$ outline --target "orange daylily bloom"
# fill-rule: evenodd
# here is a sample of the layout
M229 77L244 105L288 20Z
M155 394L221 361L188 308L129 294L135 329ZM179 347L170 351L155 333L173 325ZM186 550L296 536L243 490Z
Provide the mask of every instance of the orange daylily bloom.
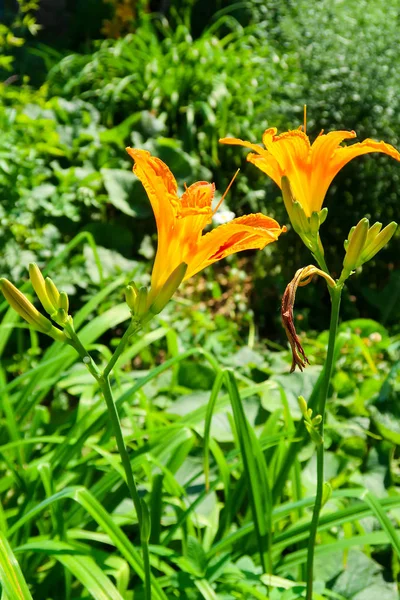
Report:
M294 197L301 205L306 215L310 217L312 212L321 210L327 190L335 176L349 161L358 156L373 152L378 152L386 154L400 161L400 153L391 145L369 139L347 146L340 145L344 140L356 137L356 133L352 131L334 131L327 134L321 133L311 145L308 137L301 128L277 135L277 128L269 128L264 132L262 140L265 147L235 138L225 138L218 140L224 144L241 145L254 151L248 155L247 159L270 177L281 187L281 178L286 175L289 180Z
M127 152L136 161L133 170L141 181L148 195L155 216L158 233L158 246L152 274L150 300L155 298L173 271L182 263L188 264L184 280L189 278L214 262L238 251L250 249L262 249L268 244L277 240L279 236L286 228L281 228L275 220L262 214L252 214L237 218L226 224L221 225L202 236L203 229L211 222L213 214L212 203L215 189L215 185L202 181L192 184L179 198L176 180L167 165L147 151L138 149L127 148Z

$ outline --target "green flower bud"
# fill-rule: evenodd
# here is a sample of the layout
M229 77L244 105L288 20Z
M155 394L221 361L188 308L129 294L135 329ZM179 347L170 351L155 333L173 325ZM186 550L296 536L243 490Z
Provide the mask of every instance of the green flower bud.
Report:
M373 242L381 230L382 226L382 223L378 222L376 222L369 229L365 245L364 250L365 251L369 245Z
M302 414L306 419L307 415L307 403L303 396L299 396L298 399L298 403Z
M146 287L142 286L139 290L135 306L134 312L136 316L140 317L146 314L147 310L148 291Z
M320 218L319 213L314 211L311 216L310 219L310 224L311 232L314 233L318 233L320 225Z
M316 445L319 445L323 443L323 439L319 433L310 423L306 421L305 424L306 427L308 432L309 433L312 440Z
M48 277L45 280L45 284L46 292L53 306L57 308L59 305L59 300L60 294L56 286L52 280Z
M359 222L355 228L349 232L349 243L346 250L346 254L343 263L344 270L349 273L355 269L358 265L360 257L366 241L369 228L369 223L368 219L364 218L359 221Z
M138 296L138 290L133 287L132 285L128 285L125 289L125 296L126 302L131 311L134 311Z
M376 234L370 242L366 244L360 258L360 265L372 259L390 240L393 236L397 228L397 223L393 222L386 226L383 230ZM374 225L380 225L379 223Z
M21 292L10 282L4 278L0 280L0 288L5 298L12 308L27 322L40 332L45 333L57 340L64 341L65 338L62 332L53 326L51 322L38 311L22 292Z
M329 208L325 207L319 212L319 217L320 225L322 225L325 221L328 215L328 209Z
M182 262L170 275L166 281L150 307L150 311L154 314L160 313L174 294L178 288L182 281L186 273L188 264Z
M322 420L322 416L320 415L316 415L312 420L312 424L313 426L317 426L321 424Z
M51 315L56 312L57 308L52 302L47 292L44 278L38 266L34 263L29 263L29 273L31 282L34 289L43 307L47 313Z
M59 298L59 308L65 311L66 314L68 314L69 308L69 300L68 296L65 292L61 292Z

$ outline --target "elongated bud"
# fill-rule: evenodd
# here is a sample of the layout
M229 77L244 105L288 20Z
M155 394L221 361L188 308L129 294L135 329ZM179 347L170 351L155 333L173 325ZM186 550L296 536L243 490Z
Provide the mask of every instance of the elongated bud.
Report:
M319 215L319 220L321 226L325 221L328 215L328 209L329 208L325 207L318 213Z
M148 290L146 289L148 288L143 286L139 289L134 311L134 312L136 316L141 317L146 314L147 310Z
M57 308L52 302L47 292L44 278L38 266L34 263L29 263L29 273L31 282L34 289L43 307L47 313L51 315L56 312Z
M60 294L56 286L52 280L48 277L45 280L45 286L47 294L51 302L55 307L59 307L59 300Z
M378 233L371 242L366 244L361 256L361 264L362 264L372 259L390 240L393 236L396 231L397 227L397 223L393 222L386 226L383 230Z
M182 263L178 265L168 278L155 299L150 308L150 311L154 314L160 313L174 294L178 288L182 281L186 273L187 269L187 263Z
M310 218L310 228L312 233L318 233L320 225L320 217L318 212L313 212Z
M128 285L125 289L125 298L128 305L128 306L132 312L133 310L134 312L138 296L138 292L137 288L136 291L132 285Z
M370 244L372 244L376 237L379 233L380 232L382 227L382 223L378 222L376 222L369 229L364 249L365 252L366 250Z
M61 292L59 298L59 308L63 310L68 314L69 308L69 299L67 294L65 293L67 292Z
M298 399L298 403L302 414L306 419L307 415L307 403L303 396L299 396Z
M367 218L362 218L353 231L349 235L349 243L346 250L346 254L343 263L344 270L350 273L352 271L357 267L366 241L369 228L369 222Z
M45 333L58 340L63 341L65 340L63 333L52 325L49 319L43 316L24 295L10 282L6 278L0 279L0 288L5 298L12 308L27 322L40 332Z

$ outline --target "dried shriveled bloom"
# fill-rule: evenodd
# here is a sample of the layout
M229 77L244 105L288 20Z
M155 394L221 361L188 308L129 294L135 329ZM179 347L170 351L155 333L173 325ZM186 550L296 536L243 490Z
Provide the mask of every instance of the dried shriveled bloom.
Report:
M262 138L265 148L253 143L234 138L224 138L219 141L224 144L241 145L254 151L247 156L248 161L254 164L276 182L280 188L283 175L289 179L294 198L302 207L306 216L311 217L312 213L320 211L322 207L326 193L332 181L339 171L350 161L354 158L361 155L374 152L385 153L400 162L400 153L392 146L382 141L378 142L370 139L347 146L340 145L344 140L353 139L357 134L353 131L334 131L327 134L321 133L312 144L304 131L300 128L296 130L285 132L277 136L277 128L270 128L265 131Z
M202 181L192 184L179 198L177 183L172 173L165 163L145 150L127 148L127 152L136 161L133 170L143 184L150 200L156 220L158 235L158 247L152 273L151 288L147 302L147 306L151 305L164 287L174 287L176 277L174 273L181 274L181 280L187 279L213 263L227 256L242 250L263 248L268 244L277 240L279 236L286 228L282 227L273 219L261 214L252 214L237 218L226 224L222 224L203 236L203 229L211 222L213 214L212 204L215 188L213 184ZM184 272L179 270L182 264L187 265Z
M281 313L282 323L292 350L292 364L290 372L293 372L297 365L301 371L309 362L296 331L294 323L293 311L296 293L298 287L302 287L310 283L314 275L318 275L323 277L327 281L328 285L334 288L336 284L332 278L327 274L313 265L299 269L295 274L294 278L287 286L282 298Z

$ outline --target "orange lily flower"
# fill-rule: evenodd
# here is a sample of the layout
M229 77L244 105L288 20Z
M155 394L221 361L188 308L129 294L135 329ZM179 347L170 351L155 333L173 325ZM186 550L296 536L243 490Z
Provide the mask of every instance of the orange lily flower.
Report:
M340 145L344 140L356 137L356 133L352 131L335 131L325 134L321 133L312 144L304 131L300 128L296 130L285 132L277 136L277 128L270 128L265 131L262 139L265 149L258 145L253 143L234 138L225 138L218 140L224 144L241 145L254 151L248 155L247 159L270 177L281 187L281 179L285 175L289 180L294 197L301 205L306 216L310 217L313 211L319 212L322 207L326 193L332 181L337 174L349 161L358 156L373 152L378 152L386 154L400 161L400 153L392 146L382 141L378 142L369 139L347 146Z
M158 247L152 273L150 300L155 298L169 277L180 264L187 263L184 281L213 263L229 255L242 250L263 248L268 244L277 240L279 236L286 228L281 228L275 220L262 214L251 214L237 218L226 224L221 225L202 236L203 229L211 222L213 214L212 203L215 189L215 185L202 181L192 184L179 198L176 180L167 165L147 151L138 149L127 148L127 152L135 161L133 171L141 181L148 195L155 216L158 233Z

